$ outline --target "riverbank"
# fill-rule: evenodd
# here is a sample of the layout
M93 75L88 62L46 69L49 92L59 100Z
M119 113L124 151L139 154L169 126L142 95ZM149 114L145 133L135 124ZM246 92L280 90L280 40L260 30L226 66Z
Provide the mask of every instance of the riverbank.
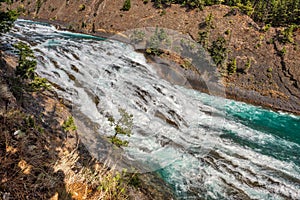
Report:
M23 7L24 11L22 16L30 19L48 21L57 25L62 29L108 37L116 34L123 35L130 30L146 27L155 27L171 29L191 36L195 41L199 40L198 32L209 33L205 42L209 48L220 37L224 38L225 42L225 46L227 54L224 62L224 66L230 65L233 61L236 63L236 72L232 74L222 74L220 67L218 69L220 73L220 79L226 90L226 97L237 100L273 109L296 114L300 114L300 76L298 68L300 61L300 47L300 30L293 31L293 43L285 42L281 42L283 27L275 28L271 27L267 29L258 25L249 17L236 10L232 11L231 7L220 5L206 7L202 10L195 9L189 10L178 5L173 5L164 9L158 9L154 7L152 3L144 4L142 1L132 0L132 5L130 11L122 11L123 1L117 1L108 3L105 1L93 1L88 5L83 1L63 3L59 1L43 2L37 12L35 4L25 5L27 3L14 3L11 8ZM194 88L203 91L203 87L199 87L197 77L190 73L191 77L187 77ZM208 29L206 25L206 20L209 15L213 16L210 23L212 28ZM79 9L80 5L84 5L84 9Z
M1 130L0 135L0 163L1 167L0 172L0 199L50 199L54 200L59 199L143 199L172 199L172 194L170 190L160 178L153 174L124 173L114 169L114 165L107 166L105 163L101 163L92 155L89 152L81 141L78 136L80 130L75 130L70 110L51 88L36 91L28 90L25 82L16 81L15 70L18 60L16 57L0 52L0 106L0 126ZM115 169L120 169L116 165Z

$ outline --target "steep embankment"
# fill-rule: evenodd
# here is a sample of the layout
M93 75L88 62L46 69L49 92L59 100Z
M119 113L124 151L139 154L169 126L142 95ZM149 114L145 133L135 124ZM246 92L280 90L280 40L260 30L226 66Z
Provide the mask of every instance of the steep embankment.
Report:
M114 33L136 28L147 27L161 27L176 30L188 34L197 41L199 40L199 31L208 33L206 38L207 48L211 47L212 43L220 37L225 39L226 56L224 60L223 67L235 60L237 68L237 72L231 75L227 75L223 76L223 82L226 87L226 93L227 97L280 110L292 112L300 114L300 89L300 72L299 68L300 62L300 30L294 32L293 42L284 42L284 37L281 32L284 28L270 28L263 31L252 19L238 11L222 5L207 7L202 11L196 9L191 10L175 5L164 9L156 9L151 2L144 4L143 1L131 0L131 9L128 11L120 11L123 5L123 1L109 1L105 0L99 1L86 1L82 0L76 1L39 1L25 0L13 4L13 8L19 8L23 13L22 17L28 17L38 19L52 20L54 22L62 24L68 29L90 33ZM194 87L201 90L197 85L197 81L194 76L191 81ZM208 29L207 21L207 17L211 14L212 18Z
M0 50L0 167L0 199L74 199L78 200L89 199L172 199L172 195L170 191L162 180L153 174L118 173L109 167L99 162L91 155L78 137L77 131L68 108L61 101L51 89L45 90L41 88L37 91L33 90L27 84L26 80L19 79L15 74L17 63L17 58L3 54Z

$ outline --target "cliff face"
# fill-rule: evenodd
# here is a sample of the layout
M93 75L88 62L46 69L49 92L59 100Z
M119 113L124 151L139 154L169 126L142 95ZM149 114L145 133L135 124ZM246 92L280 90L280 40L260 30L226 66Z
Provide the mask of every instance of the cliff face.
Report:
M293 32L293 42L284 42L283 33L284 28L271 28L263 30L252 19L236 10L233 10L226 6L217 6L205 7L202 11L195 9L191 11L177 5L173 5L164 9L156 9L150 1L146 4L139 0L131 0L131 9L128 11L121 11L124 1L92 0L65 1L53 0L36 1L28 0L22 2L18 1L12 5L12 8L17 8L23 12L23 17L28 17L38 19L43 19L61 23L68 29L90 33L97 33L101 32L112 33L120 32L136 28L149 27L161 27L170 29L189 34L194 40L199 40L199 31L207 32L207 47L211 46L213 41L220 37L224 38L226 42L225 46L227 50L224 67L231 61L236 60L237 72L231 75L224 75L223 82L227 89L226 91L227 97L273 108L300 114L300 72L299 68L300 64L300 29ZM207 17L211 14L212 18L210 22L210 29L207 28Z

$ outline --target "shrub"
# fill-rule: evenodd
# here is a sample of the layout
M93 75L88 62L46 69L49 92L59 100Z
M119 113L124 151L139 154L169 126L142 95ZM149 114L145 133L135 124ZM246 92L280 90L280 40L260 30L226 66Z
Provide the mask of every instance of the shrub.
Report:
M269 67L267 70L267 72L271 73L273 71L272 67Z
M125 1L121 10L125 11L129 11L131 7L131 1L129 0L125 0Z
M263 32L267 32L271 27L271 24L266 24L262 29Z
M225 47L226 45L226 39L225 41L224 37L220 37L215 41L213 41L212 45L208 50L213 60L217 66L221 66L224 62L227 56L227 48Z
M288 43L294 43L294 39L293 37L294 31L298 28L299 28L298 26L294 25L290 25L290 26L286 28L282 31L283 39L282 39L284 43L290 42Z
M155 32L150 38L148 42L147 40L147 44L148 48L146 49L146 53L150 54L159 55L163 53L162 49L165 47L170 46L170 39L169 39L167 34L164 29L160 29L159 31L157 26Z
M279 54L280 56L284 56L287 52L286 47L284 47L280 50Z
M133 34L130 36L131 41L134 43L142 42L145 38L145 32L141 30L134 30Z
M77 130L77 128L75 124L74 119L71 115L70 117L67 117L69 118L65 121L64 122L62 126L62 127L64 130L65 131L73 131Z
M116 136L121 135L125 135L129 137L131 136L133 124L133 115L127 113L125 109L119 108L118 110L121 116L121 118L117 120L115 120L111 115L108 119L108 122L109 120L111 126L114 127L114 135L110 137L110 141L114 144L119 147L124 146L128 146L128 141L124 140L122 140Z
M0 36L2 32L3 33L4 33L9 31L13 24L16 19L17 19L18 15L16 11L15 11L10 10L6 12L0 11Z
M236 73L237 69L236 58L232 59L228 64L227 69L229 75L232 75Z
M247 62L245 64L245 69L243 70L245 74L246 73L249 71L249 70L251 66L251 59L247 58Z
M79 7L79 11L84 11L85 9L85 5L83 4L82 3Z

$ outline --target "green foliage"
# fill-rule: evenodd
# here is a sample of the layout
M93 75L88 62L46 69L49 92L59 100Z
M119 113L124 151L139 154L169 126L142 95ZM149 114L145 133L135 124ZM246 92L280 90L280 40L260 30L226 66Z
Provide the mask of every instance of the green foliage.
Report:
M213 60L217 66L221 66L223 65L225 60L227 57L227 53L226 42L224 38L225 37L220 37L215 41L213 41L211 46L208 50Z
M25 125L27 128L35 128L35 123L36 125L34 117L30 116L28 116L24 119Z
M271 73L273 70L272 66L271 68L270 66L267 70L268 73Z
M112 173L107 174L101 181L99 186L97 188L98 191L100 191L105 194L105 196L110 197L110 199L118 199L121 197L127 197L127 191L125 187L124 179L122 174L118 172L114 173L116 174L110 174Z
M79 11L84 11L85 10L85 6L86 5L82 4L80 5L79 6Z
M19 59L18 64L16 68L16 75L22 78L23 79L29 79L33 80L35 77L35 71L37 63L35 59L35 57L32 50L31 50L29 46L22 42L18 42L17 44L14 44L14 46L19 52Z
M224 35L230 35L231 31L232 30L227 29L224 33L226 34Z
M287 51L285 47L284 47L280 50L279 55L282 56L286 55Z
M121 10L125 11L129 11L131 7L131 1L129 0L125 0L125 1Z
M162 8L164 6L171 6L171 4L179 4L183 6L185 6L192 9L194 8L198 8L201 9L206 5L211 5L216 4L222 2L218 0L151 0L153 1L156 8Z
M205 48L207 48L209 36L209 32L207 31L200 31L198 32L199 38L198 42Z
M51 85L49 83L47 79L36 76L35 76L33 80L29 83L30 89L34 91L46 90L50 88Z
M212 28L213 28L212 22L213 20L213 16L211 12L207 17L206 15L205 22L207 27Z
M147 43L148 48L146 49L146 53L150 54L159 55L162 53L162 48L165 46L170 46L170 41L167 34L164 29L160 29L160 31L157 26L155 32L153 35L152 35Z
M181 67L183 67L185 69L191 69L193 67L192 62L188 59L184 59L182 65L181 63Z
M237 70L236 58L233 59L228 63L227 68L228 74L231 75L235 74Z
M272 24L266 24L262 29L263 32L266 32L270 29L271 25Z
M21 92L24 88L30 91L36 91L48 89L50 88L50 85L48 81L44 78L43 78L36 76L35 72L37 64L35 57L33 52L28 45L22 42L19 42L13 45L18 50L19 58L15 73L17 77L16 80L11 81L14 83L13 86L15 92ZM22 85L19 84L22 83Z
M130 38L133 43L137 43L143 41L145 38L145 32L140 30L134 30L133 34L130 36Z
M38 14L42 5L42 0L37 0L36 3L36 14Z
M245 64L245 69L243 70L246 74L248 72L251 66L251 59L247 58L247 62Z
M254 10L254 9L251 2L249 1L245 1L247 2L243 4L241 3L237 3L236 5L242 12L243 13L249 16L251 16L253 14Z
M217 4L222 4L239 8L242 12L252 17L255 21L264 23L265 24L270 24L274 26L279 26L293 24L300 24L300 0L153 0L155 7L160 8L174 4L179 4L186 7L191 8L198 8L202 9L204 5L205 6L209 6Z
M210 14L205 17L205 23L204 21L205 29L204 31L199 31L198 34L199 38L198 43L200 43L206 50L208 47L208 42L211 29L212 29L214 28L213 23L213 16L211 12ZM202 26L203 24L204 23L199 24Z
M300 27L295 25L291 25L289 26L282 31L282 42L287 43L287 42L290 43L294 43L294 41L293 34L295 30L299 28Z
M101 178L99 186L98 185L97 190L103 194L104 199L128 199L128 192L129 186L138 187L140 186L140 179L137 173L137 172L132 173L128 173L126 169L123 169L122 172L113 172L115 173L109 172L107 173Z
M12 26L14 22L17 18L18 17L18 13L17 12L12 10L9 10L5 12L4 11L0 11L0 36L2 32L3 33L4 33L9 31ZM6 1L2 0L0 2L4 2ZM1 5L0 7L1 9Z
M108 122L109 120L111 126L114 127L114 135L110 137L110 141L114 144L119 147L124 146L128 146L128 141L124 140L121 139L116 136L120 135L124 135L130 137L132 133L133 121L133 115L127 113L125 109L119 108L118 110L120 115L121 115L120 119L116 120L111 116L108 118Z
M67 120L65 120L62 126L63 130L64 128L64 131L68 132L66 131L73 131L77 130L77 128L75 124L74 119L71 115Z
M166 11L167 10L163 9L160 14L160 16L166 15Z

